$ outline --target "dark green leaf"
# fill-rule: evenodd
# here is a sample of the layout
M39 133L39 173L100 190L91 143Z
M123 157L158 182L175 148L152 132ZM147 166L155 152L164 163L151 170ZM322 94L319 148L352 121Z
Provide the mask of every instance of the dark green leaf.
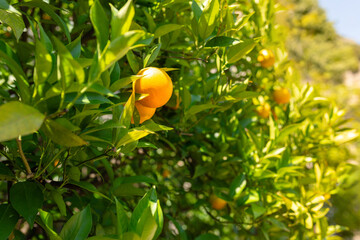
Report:
M43 204L44 198L43 194L37 183L31 182L25 181L27 182L19 182L12 186L10 190L10 201L15 210L26 219L32 229L36 215L38 212L39 208L41 208Z
M129 222L129 220L123 207L119 201L115 198L116 207L117 223L117 229L118 237L121 238L122 234L126 232L128 228Z
M244 174L240 174L242 175L237 176L232 182L229 189L229 194L231 198L236 199L237 199L245 188L246 186L246 179Z
M146 56L144 60L144 67L146 67L150 65L157 57L160 52L161 46L161 42L160 44L154 45L150 50Z
M7 239L13 230L18 220L19 216L18 214L13 208L10 204L1 204L0 207L0 239Z
M235 44L233 43L239 41L240 40L229 37L223 36L219 36L211 39L207 42L205 46L208 47L225 47Z

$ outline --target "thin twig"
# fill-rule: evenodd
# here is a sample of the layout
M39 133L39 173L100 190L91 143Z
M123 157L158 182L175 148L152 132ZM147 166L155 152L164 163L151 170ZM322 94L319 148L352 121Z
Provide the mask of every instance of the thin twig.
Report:
M24 164L27 172L31 177L32 173L32 172L27 160L22 149L21 141L21 137L20 136L17 140L16 138L17 146L18 144L19 153Z

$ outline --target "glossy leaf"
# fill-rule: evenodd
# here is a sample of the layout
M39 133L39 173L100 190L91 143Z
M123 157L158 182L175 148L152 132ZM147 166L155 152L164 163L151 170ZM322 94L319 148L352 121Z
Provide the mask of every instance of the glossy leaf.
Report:
M94 28L96 37L101 51L102 50L104 49L108 41L109 37L109 26L110 24L107 16L106 13L101 4L98 0L96 0L92 6L90 10L90 18Z
M219 6L220 8L219 1L217 0L212 0L207 2L208 3L205 7L199 20L199 27L198 29L200 37L204 40L210 36L214 30L217 22L217 16L219 12Z
M251 39L247 39L249 40L245 40L229 48L227 55L227 61L228 63L232 63L236 62L245 56L250 52L251 52L256 45L257 44L257 40Z
M63 239L72 240L77 240L86 239L90 232L92 227L92 218L90 206L88 204L88 206L81 211L81 212L77 213L70 218L65 224L60 233L60 237Z
M132 3L132 0L128 0L126 4L118 11L116 8L111 5L112 16L111 23L112 32L111 35L111 39L113 40L129 31L132 21L133 18L135 14L135 10Z
M45 123L41 129L45 134L48 137L53 141L58 144L67 147L73 147L85 145L88 143L86 142L78 136L63 126L56 122L52 120L49 119L45 121Z
M211 39L207 42L205 46L208 47L225 47L230 46L239 41L239 40L234 38L223 36L218 36Z
M14 102L9 102L4 104L0 106L0 116L2 116L0 119L0 142L3 141L14 139L21 135L27 135L33 133L39 129L43 122L45 116L36 109L32 107L17 101L12 101Z
M144 35L144 31L135 30L134 31L130 31L112 40L108 47L105 49L99 60L100 70L102 72L109 68L113 64L124 56L125 56L128 51L129 51L131 46Z

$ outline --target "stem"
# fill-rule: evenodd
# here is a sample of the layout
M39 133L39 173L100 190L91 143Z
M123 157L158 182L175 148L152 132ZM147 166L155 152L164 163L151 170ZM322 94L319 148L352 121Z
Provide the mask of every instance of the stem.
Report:
M24 164L27 172L30 175L32 175L32 172L27 160L23 152L21 142L21 138L20 136L17 140L16 138L17 146L18 144L19 153Z

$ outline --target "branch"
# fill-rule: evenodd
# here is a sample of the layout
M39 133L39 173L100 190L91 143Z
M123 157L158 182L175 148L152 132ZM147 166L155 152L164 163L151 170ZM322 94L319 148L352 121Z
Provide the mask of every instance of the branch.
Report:
M31 177L33 174L26 158L22 149L21 141L21 137L20 136L17 140L16 138L17 146L18 144L19 153L24 164L27 172L28 173L28 177Z

